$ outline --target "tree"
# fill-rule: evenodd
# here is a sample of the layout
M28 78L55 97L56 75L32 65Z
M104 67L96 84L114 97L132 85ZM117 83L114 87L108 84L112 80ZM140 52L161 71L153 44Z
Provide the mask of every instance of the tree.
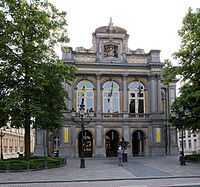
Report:
M177 66L173 66L172 63L167 60L163 72L163 76L166 79L165 84L169 83L177 75L179 75L181 80L180 96L176 98L172 106L173 109L178 109L180 105L189 107L192 111L192 118L189 119L187 124L185 128L187 129L191 129L195 131L200 129L200 71L200 52L199 54L200 48L200 9L197 9L195 13L190 7L188 11L183 20L183 26L179 31L179 35L181 38L181 45L179 51L175 52L173 56L177 59L179 63Z
M0 111L4 111L5 116L8 116L12 126L17 128L21 127L25 128L25 156L28 160L30 157L30 127L50 129L59 128L62 123L62 110L66 109L65 102L65 98L68 98L67 92L63 88L62 82L69 83L74 77L76 69L74 66L68 66L63 64L56 55L54 48L56 44L63 44L69 41L66 28L67 25L65 17L67 12L59 12L58 9L47 1L33 0L29 3L25 0L2 0L0 4L0 73L1 79L0 83L1 87L1 93L5 93L1 98Z

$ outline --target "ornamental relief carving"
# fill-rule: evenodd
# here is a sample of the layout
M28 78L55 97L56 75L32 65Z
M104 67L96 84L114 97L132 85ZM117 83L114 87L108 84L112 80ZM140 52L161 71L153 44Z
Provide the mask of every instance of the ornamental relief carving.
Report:
M109 44L108 45L104 45L104 58L118 58L118 46L117 45Z

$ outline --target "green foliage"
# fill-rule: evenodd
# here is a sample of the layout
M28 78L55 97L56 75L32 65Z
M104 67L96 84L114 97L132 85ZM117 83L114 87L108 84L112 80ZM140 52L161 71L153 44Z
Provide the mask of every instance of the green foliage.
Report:
M190 155L185 155L185 160L187 161L191 161L196 162L200 161L200 154L194 154Z
M162 75L165 79L164 78L164 83L165 85L169 84L172 80L176 78L178 68L177 67L172 65L171 61L169 61L168 59L164 61L164 65Z
M62 163L60 162L64 163L63 158L55 157L32 157L28 160L24 157L20 157L18 158L13 158L4 160L0 160L0 170L6 170L6 164L9 164L9 170L25 170L27 169L27 165L29 165L29 169L35 169L50 168L58 166Z
M188 120L188 124L186 126L187 129L191 129L194 131L200 129L200 104L199 106L200 100L200 57L199 53L200 49L200 9L197 9L195 13L190 7L187 13L183 20L183 26L179 31L179 35L181 38L181 45L179 51L174 53L173 55L179 64L177 66L173 66L170 61L166 61L165 65L163 72L163 76L166 80L165 83L167 84L178 75L180 76L181 80L180 96L176 98L176 99L172 106L172 109L178 109L180 105L188 107L192 110L192 118Z
M65 98L68 99L67 93L63 88L62 82L69 84L70 81L74 79L76 68L73 66L68 66L62 63L58 58L54 50L55 45L58 44L63 45L69 41L66 28L67 25L65 17L67 12L60 12L51 4L47 1L33 0L29 3L25 0L1 0L0 4L0 87L1 91L0 110L3 114L0 119L1 125L4 126L9 115L12 127L21 127L25 128L25 154L29 159L30 155L30 131L29 133L30 126L46 129L53 129L61 127L62 121L62 117L61 110L66 110L65 102Z

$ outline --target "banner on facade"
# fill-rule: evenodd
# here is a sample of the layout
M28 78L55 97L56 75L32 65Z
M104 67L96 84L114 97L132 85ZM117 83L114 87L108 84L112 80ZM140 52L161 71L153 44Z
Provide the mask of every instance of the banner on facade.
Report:
M161 137L161 129L160 128L156 128L156 142L159 143L161 142L160 135Z
M64 128L64 143L68 143L69 141L69 132L68 128Z

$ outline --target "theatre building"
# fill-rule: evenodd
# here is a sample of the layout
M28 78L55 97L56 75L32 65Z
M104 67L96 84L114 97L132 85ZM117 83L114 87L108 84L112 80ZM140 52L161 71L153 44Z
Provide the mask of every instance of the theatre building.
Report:
M128 156L150 156L175 155L178 153L177 134L176 129L171 126L167 123L166 119L169 113L169 107L175 98L176 94L176 82L175 80L167 86L163 84L162 72L163 64L160 60L160 50L152 50L147 53L142 49L131 50L128 47L129 36L126 30L118 26L114 26L111 19L109 25L97 28L92 35L92 46L89 50L82 47L77 47L74 51L71 47L67 52L63 51L62 59L64 63L71 65L75 65L77 69L76 79L72 82L70 86L66 84L65 86L71 99L66 101L68 111L63 112L65 119L62 129L58 129L53 132L48 132L36 129L35 155L41 155L45 152L52 156L54 151L59 151L59 156L68 157L79 157L81 152L82 138L79 113L82 100L84 100L85 112L83 120L85 125L83 134L84 144L84 154L88 157L115 157L119 143L123 138L129 142L127 149ZM94 110L94 116L90 118L89 113Z

